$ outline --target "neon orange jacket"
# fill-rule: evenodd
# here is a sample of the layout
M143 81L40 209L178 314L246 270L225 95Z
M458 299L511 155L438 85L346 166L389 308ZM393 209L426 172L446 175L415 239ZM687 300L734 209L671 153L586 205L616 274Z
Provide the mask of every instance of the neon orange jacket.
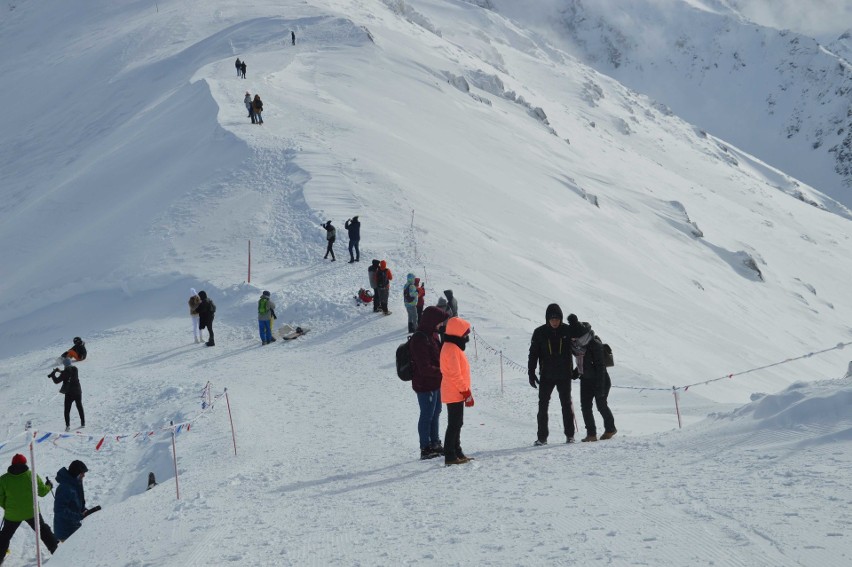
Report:
M442 402L446 404L465 401L462 392L471 390L471 382L470 367L464 351L457 345L446 341L441 348L440 359L440 364L442 376L441 391ZM463 337L470 332L470 323L458 317L447 320L446 335L458 337Z

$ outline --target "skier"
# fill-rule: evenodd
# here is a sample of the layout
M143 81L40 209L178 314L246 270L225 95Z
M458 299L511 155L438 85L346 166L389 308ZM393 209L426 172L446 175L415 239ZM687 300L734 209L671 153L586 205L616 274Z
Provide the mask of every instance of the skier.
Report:
M81 424L80 428L85 428L85 416L82 404L82 391L79 379L78 370L72 363L71 358L63 358L62 363L64 368L61 372L58 368L54 368L48 376L56 384L63 383L59 393L65 393L64 406L64 417L66 425L65 432L70 431L70 412L72 404L76 405Z
M266 345L276 341L272 334L272 323L277 317L274 311L275 305L270 298L272 294L268 291L263 291L262 295L258 302L258 321L260 336L262 341L262 345Z
M241 75L241 70L242 64L239 58L237 58L235 64L237 75L239 78Z
M26 522L35 531L35 513L33 502L33 491L32 474L27 465L27 458L21 454L14 454L7 473L0 476L0 505L4 510L3 522L0 531L0 565L4 561L12 538L22 522ZM56 551L58 543L50 527L45 523L39 511L38 515L40 538L51 553ZM36 474L37 495L44 498L50 491L53 486L49 479L45 482Z
M252 102L252 107L255 117L256 123L262 126L263 122L262 115L263 108L263 104L258 94L256 94Z
M380 309L380 305L377 281L377 273L380 263L378 259L373 259L369 268L368 266L368 274L369 284L372 289L374 298L373 307L373 312L378 312Z
M409 273L403 288L403 298L408 317L408 333L414 333L418 325L417 310L418 293L415 283L415 277L413 273Z
M190 288L191 296L188 301L193 331L194 341L196 343L203 342L201 329L199 327L199 317L196 311L201 302L201 299L194 288Z
M82 521L87 512L83 484L83 479L88 470L87 466L80 460L74 460L69 466L60 468L55 477L58 483L54 503L54 516L53 523L55 536L61 541L67 540L75 531L81 527Z
M87 351L84 341L79 337L73 337L73 345L71 348L60 355L60 358L69 358L78 361L85 360L87 356Z
M350 255L350 259L349 263L360 262L360 256L359 246L360 236L360 222L357 215L345 221L344 227L348 232L349 241L348 250ZM355 253L353 255L353 248Z
M202 329L206 328L208 331L208 341L204 344L209 347L215 346L214 335L212 326L215 315L215 305L212 300L208 299L206 292L202 290L198 294L201 299L201 302L195 311L199 316L199 328Z
M244 99L244 103L246 107L248 112L248 116L251 120L253 125L256 123L256 119L254 111L253 102L250 94L247 90Z
M380 260L379 267L376 272L376 283L378 294L379 307L385 316L391 313L388 309L389 287L393 277L391 270L388 268L385 260Z
M336 230L332 223L331 219L321 226L326 230L327 248L323 259L327 259L330 253L332 257L331 260L332 262L336 261L335 255L333 249L334 242L336 241Z
M424 310L425 298L425 281L422 285L420 278L415 278L415 285L417 289L418 298L416 307L418 322L422 316Z
M245 61L242 61L240 65L240 70L241 78L245 79L246 78L246 74L247 66Z
M548 422L548 409L553 389L557 389L561 406L563 427L567 443L574 443L574 418L571 399L571 381L573 364L571 342L568 332L569 326L562 322L563 312L558 304L552 303L546 309L546 323L534 330L531 341L528 360L528 373L530 386L538 389L537 438L533 445L546 445L549 433ZM540 380L536 375L536 366L540 368Z
M429 307L424 312L416 331L412 336L409 345L413 371L412 388L416 393L420 410L418 426L421 454L421 459L428 459L443 455L444 451L439 434L439 419L441 412L441 385L442 379L440 361L440 344L435 335L441 330L447 318L446 313L435 307Z
M471 391L471 379L469 363L464 352L471 328L470 323L460 318L456 317L448 319L445 329L444 340L440 355L440 365L442 377L441 388L442 402L447 405L447 425L444 441L444 456L446 465L462 464L473 460L464 455L460 443L460 431L463 424L464 407L473 407L474 401Z
M605 366L603 345L589 325L585 334L576 339L571 339L575 347L584 353L580 382L581 409L587 436L580 441L585 442L594 442L598 440L594 415L592 411L592 403L594 402L603 419L604 425L604 432L599 439L608 440L617 433L612 412L608 406L608 396L611 386L611 381Z

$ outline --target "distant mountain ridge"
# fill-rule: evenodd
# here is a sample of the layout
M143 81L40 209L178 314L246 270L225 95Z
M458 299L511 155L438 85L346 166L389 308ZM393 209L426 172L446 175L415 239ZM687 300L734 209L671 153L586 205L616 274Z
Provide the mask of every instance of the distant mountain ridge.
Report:
M670 106L676 114L811 185L848 206L852 205L852 72L850 31L825 47L812 38L789 31L781 31L748 21L727 5L714 3L708 10L684 0L618 2L611 0L550 2L553 17L537 24L548 28L553 39L588 64L628 86ZM491 8L515 19L524 19L524 2L490 0Z

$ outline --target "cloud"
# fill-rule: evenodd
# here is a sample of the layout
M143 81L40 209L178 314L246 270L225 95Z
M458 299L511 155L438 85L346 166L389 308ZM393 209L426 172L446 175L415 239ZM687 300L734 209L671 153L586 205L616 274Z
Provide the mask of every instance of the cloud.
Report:
M835 39L842 33L852 27L852 0L731 0L730 3L746 17L760 24L781 29L788 29L814 37L824 42Z

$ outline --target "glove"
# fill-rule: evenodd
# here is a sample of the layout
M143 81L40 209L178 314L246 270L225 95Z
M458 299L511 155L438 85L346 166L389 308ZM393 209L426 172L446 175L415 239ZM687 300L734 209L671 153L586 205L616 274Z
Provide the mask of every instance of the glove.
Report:
M44 484L50 489L52 489L53 485L49 478L47 476Z
M537 389L537 384L541 383L540 382L536 375L534 371L530 371L532 372L529 372L529 382L532 387Z
M464 405L467 407L473 407L475 402L474 403L474 399L470 390L467 390L461 393L464 398Z

